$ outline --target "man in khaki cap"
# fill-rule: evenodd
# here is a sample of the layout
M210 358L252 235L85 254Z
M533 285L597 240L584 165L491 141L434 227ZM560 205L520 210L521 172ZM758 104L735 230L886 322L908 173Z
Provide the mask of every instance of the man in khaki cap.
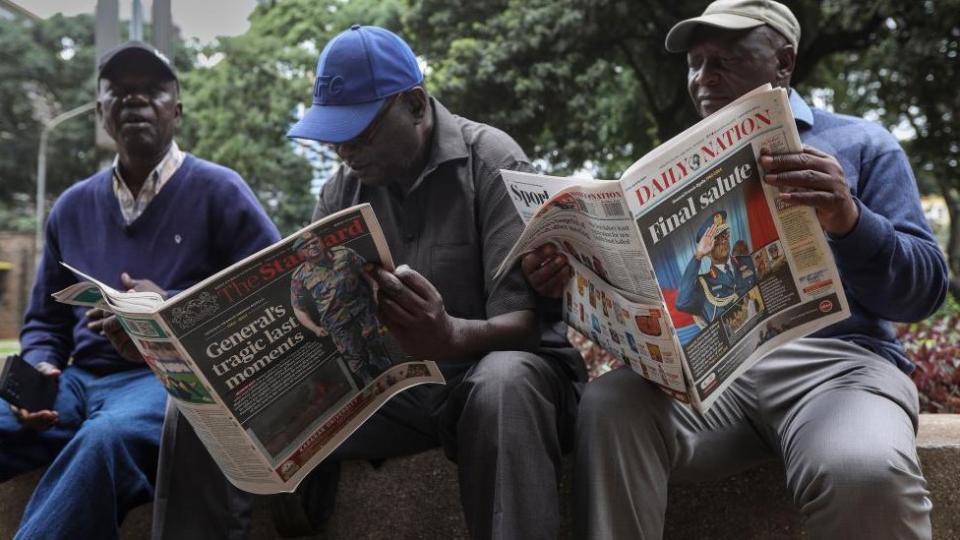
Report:
M915 448L918 405L916 389L906 374L914 368L897 341L891 321L918 321L935 311L945 297L947 273L945 262L920 208L915 179L897 141L881 127L865 121L812 108L792 89L790 101L804 147L802 152L761 157L766 182L775 187L792 187L778 196L783 205L812 205L833 251L851 309L851 318L778 348L736 381L704 417L675 401L629 369L616 370L587 385L578 413L575 484L578 536L585 538L661 538L669 482L715 480L772 459L785 467L787 486L812 538L929 538L931 505ZM699 113L704 117L765 82L789 88L800 35L799 24L787 8L775 1L723 0L710 4L701 16L678 23L667 36L666 49L688 54L688 90ZM556 264L536 265L536 252L524 260L525 274L536 290L546 292L564 270Z

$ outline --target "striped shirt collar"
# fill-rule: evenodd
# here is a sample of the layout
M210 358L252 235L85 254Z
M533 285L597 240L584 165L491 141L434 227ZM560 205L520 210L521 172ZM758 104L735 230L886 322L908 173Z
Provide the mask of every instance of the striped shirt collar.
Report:
M136 197L132 193L127 186L121 175L119 167L119 155L113 160L113 190L118 200L125 221L128 225L137 219L183 163L184 155L175 142L171 142L170 147L166 154L148 176Z

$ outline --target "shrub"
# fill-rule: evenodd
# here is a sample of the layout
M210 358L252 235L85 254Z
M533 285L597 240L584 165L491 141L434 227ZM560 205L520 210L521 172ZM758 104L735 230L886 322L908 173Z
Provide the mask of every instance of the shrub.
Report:
M960 413L960 305L955 298L950 298L936 314L920 323L898 324L898 337L905 346L908 356L918 367L911 376L919 390L921 408L922 412L945 413Z

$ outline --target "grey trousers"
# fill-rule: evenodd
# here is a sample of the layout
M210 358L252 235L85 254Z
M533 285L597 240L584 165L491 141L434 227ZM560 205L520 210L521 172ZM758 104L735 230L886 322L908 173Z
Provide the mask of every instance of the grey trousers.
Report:
M737 380L704 417L676 402L627 368L616 370L585 386L578 419L574 491L578 534L582 539L662 538L669 483L716 480L769 460L780 460L785 466L788 491L803 515L807 532L814 539L899 539L930 538L930 501L915 449L918 408L917 392L911 380L886 360L854 344L834 339L802 339L776 350Z
M461 500L469 532L473 538L555 539L559 531L559 502L558 489L563 451L572 449L579 388L558 362L535 354L511 351L489 353L476 363L442 367L449 383L445 386L427 385L412 388L393 398L334 452L328 460L377 459L407 455L443 445L448 455L458 463ZM177 430L175 444L164 444L154 517L154 539L245 539L251 498L229 485L188 426Z

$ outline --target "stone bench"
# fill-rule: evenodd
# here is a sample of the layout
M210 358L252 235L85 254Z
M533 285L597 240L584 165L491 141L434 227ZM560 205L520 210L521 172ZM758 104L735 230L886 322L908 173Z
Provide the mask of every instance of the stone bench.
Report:
M409 457L389 460L376 470L364 462L348 462L343 468L336 512L321 538L328 539L454 539L467 538L460 509L455 467L437 450ZM666 539L728 538L733 539L803 538L799 516L785 494L782 469L769 465L720 482L673 489L669 501ZM960 415L922 415L918 443L919 453L934 504L933 527L935 539L960 539ZM0 485L0 538L11 538L24 505L40 473L32 473ZM130 540L149 538L150 506L144 506L133 511L124 524L123 539ZM253 540L276 538L267 504L262 499L255 508ZM572 538L570 499L568 495L563 498L563 538ZM569 492L568 473L565 477L564 492Z

